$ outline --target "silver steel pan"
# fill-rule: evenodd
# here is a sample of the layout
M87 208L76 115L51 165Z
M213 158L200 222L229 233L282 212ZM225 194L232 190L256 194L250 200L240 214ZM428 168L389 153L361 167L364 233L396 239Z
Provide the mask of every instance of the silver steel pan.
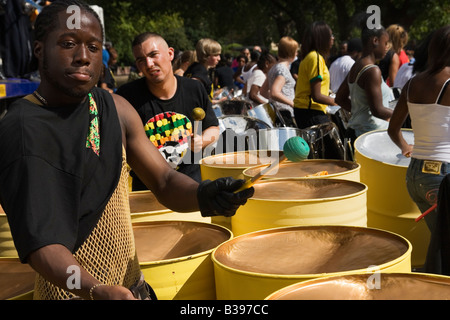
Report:
M275 128L265 129L259 130L259 141L258 139L259 146L259 150L283 151L283 147L286 141L290 138L296 136L303 137L303 133L301 129L290 127L281 127L279 128Z
M343 144L337 127L335 123L331 122L327 122L322 124L316 125L306 128L302 130L303 134L303 138L307 141L309 145L311 150L310 154L310 158L315 159L333 159L346 160L345 150L346 150Z
M275 126L276 115L275 111L269 103L264 103L266 104L261 104L254 107L253 107L247 111L248 116L261 120L268 124L270 128L274 128Z
M247 111L251 108L251 104L246 101L242 100L226 100L215 105L214 104L213 109L217 117L219 117L229 115L241 115L248 116Z
M259 131L271 128L268 124L263 121L253 117L238 115L230 115L226 116L222 116L218 118L219 122L220 135L218 140L214 145L206 147L205 152L210 155L231 152L253 150L257 150L258 147Z

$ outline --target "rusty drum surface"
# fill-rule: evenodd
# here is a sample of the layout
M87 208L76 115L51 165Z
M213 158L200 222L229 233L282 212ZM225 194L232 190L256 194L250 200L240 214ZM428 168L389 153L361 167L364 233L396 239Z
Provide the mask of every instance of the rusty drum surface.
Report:
M148 222L140 222L133 225L137 253L141 268L146 281L151 285L159 300L212 300L216 299L213 265L211 259L211 253L218 245L232 238L231 231L223 227L209 223L190 221L150 221Z
M2 257L0 260L0 300L31 300L35 282L36 274L34 270L27 264L22 264L18 258L12 258L14 257L6 258Z
M235 236L250 232L271 228L302 225L334 225L367 226L367 216L366 199L367 187L360 182L338 179L317 179L287 179L265 180L254 185L255 193L253 197L248 199L247 203L239 208L231 220L232 231Z
M221 244L213 251L212 258L214 265L216 283L217 299L222 300L233 299L264 299L270 294L289 285L296 283L321 277L363 273L376 271L385 272L402 272L406 273L411 271L411 245L404 237L382 230L368 228L341 226L300 226L296 227L275 228L251 233L236 237Z
M360 181L360 164L350 161L327 159L312 159L310 160L306 160L299 162L292 162L288 161L280 164L279 168L270 171L268 175L264 176L263 179L275 179L298 178L330 178L351 180L356 181ZM259 165L244 170L243 173L246 178L251 178L268 166L269 165Z
M328 277L306 281L288 286L273 293L266 298L268 300L450 300L450 277L432 274L416 273L374 273L372 274L360 274L341 276Z

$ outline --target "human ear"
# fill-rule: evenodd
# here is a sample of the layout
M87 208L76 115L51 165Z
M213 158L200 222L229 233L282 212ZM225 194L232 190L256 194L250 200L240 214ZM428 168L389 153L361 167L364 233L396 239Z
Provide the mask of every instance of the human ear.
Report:
M35 56L35 57L39 59L41 57L43 49L43 45L41 41L35 41L34 44L33 52Z
M379 39L378 37L374 37L372 40L372 41L374 48L377 48L379 45Z

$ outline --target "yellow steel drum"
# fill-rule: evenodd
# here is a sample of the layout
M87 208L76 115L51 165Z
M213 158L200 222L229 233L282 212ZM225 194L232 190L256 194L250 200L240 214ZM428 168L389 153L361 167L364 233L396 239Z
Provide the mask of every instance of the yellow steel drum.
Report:
M244 179L243 171L250 167L258 165L271 163L280 157L281 153L279 151L261 150L250 150L246 151L240 151L215 155L203 158L200 161L201 174L202 180L214 180L223 177L232 177L236 179ZM225 227L231 230L231 218L222 216L211 217L211 222Z
M269 229L238 236L219 245L213 252L212 257L215 275L217 296L218 300L254 300L264 299L270 294L289 285L308 280L328 276L354 274L370 272L400 272L404 273L412 271L410 257L412 248L410 242L403 237L383 230L368 228L341 226L300 226Z
M145 191L136 191L130 192L129 198L131 217L132 223L148 221L174 220L208 222L211 222L211 218L207 217L202 217L200 211L190 212L178 212L170 210L159 202L151 191L147 190Z
M292 162L288 161L280 164L280 166L271 171L261 179L272 179L301 178L326 178L343 179L355 181L360 181L360 165L356 162L340 160L326 159L313 159L309 160L305 160L300 162ZM250 179L270 165L259 165L244 170L243 173L245 178Z
M230 230L214 224L192 221L151 221L147 222L140 222L133 225L137 253L146 282L152 286L159 300L216 300L213 264L211 260L211 252L220 244L232 238L232 234Z
M406 173L410 160L402 155L400 149L393 143L385 130L370 132L360 136L355 142L355 159L361 166L360 174L362 182L368 186L367 199L367 226L388 230L399 234L407 238L413 245L412 263L416 268L424 265L430 237L430 233L423 219L416 224L415 220L421 213L409 195L406 186ZM406 141L411 144L415 143L412 130L404 129L402 133Z
M266 300L450 300L450 277L432 274L418 273L374 273L372 274L360 274L328 277L311 280L291 285L275 292L268 296Z
M263 164L273 163L282 154L278 151L260 150L250 150L248 151L242 151L220 154L207 157L200 160L201 176L203 180L214 180L221 177L232 177L236 179L244 179L243 171L247 168Z
M0 257L18 257L18 254L15 247L11 233L10 227L8 222L7 217L2 207L0 205Z
M279 179L262 181L254 185L255 193L253 197L249 199L245 205L239 208L231 220L232 231L235 236L246 233L271 228L302 225L342 225L367 227L367 213L366 200L367 186L359 182L339 179L317 179Z
M34 270L27 264L22 264L18 258L10 257L0 257L0 300L32 300L36 274Z

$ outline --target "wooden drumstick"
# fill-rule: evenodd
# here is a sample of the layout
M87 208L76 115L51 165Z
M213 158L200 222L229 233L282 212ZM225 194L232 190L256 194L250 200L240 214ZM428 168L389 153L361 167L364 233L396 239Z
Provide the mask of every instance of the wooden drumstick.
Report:
M198 135L198 128L200 121L202 121L205 117L205 112L202 108L198 107L197 107L193 109L192 113L192 117L194 121L194 129L193 133L194 135Z
M294 162L299 162L307 159L310 152L310 148L306 141L302 137L295 136L287 140L283 147L284 154L278 159L267 167L251 178L246 181L243 186L234 192L239 192L246 189L252 187L255 183L261 179L266 175L276 168L278 168L280 164L287 160Z

